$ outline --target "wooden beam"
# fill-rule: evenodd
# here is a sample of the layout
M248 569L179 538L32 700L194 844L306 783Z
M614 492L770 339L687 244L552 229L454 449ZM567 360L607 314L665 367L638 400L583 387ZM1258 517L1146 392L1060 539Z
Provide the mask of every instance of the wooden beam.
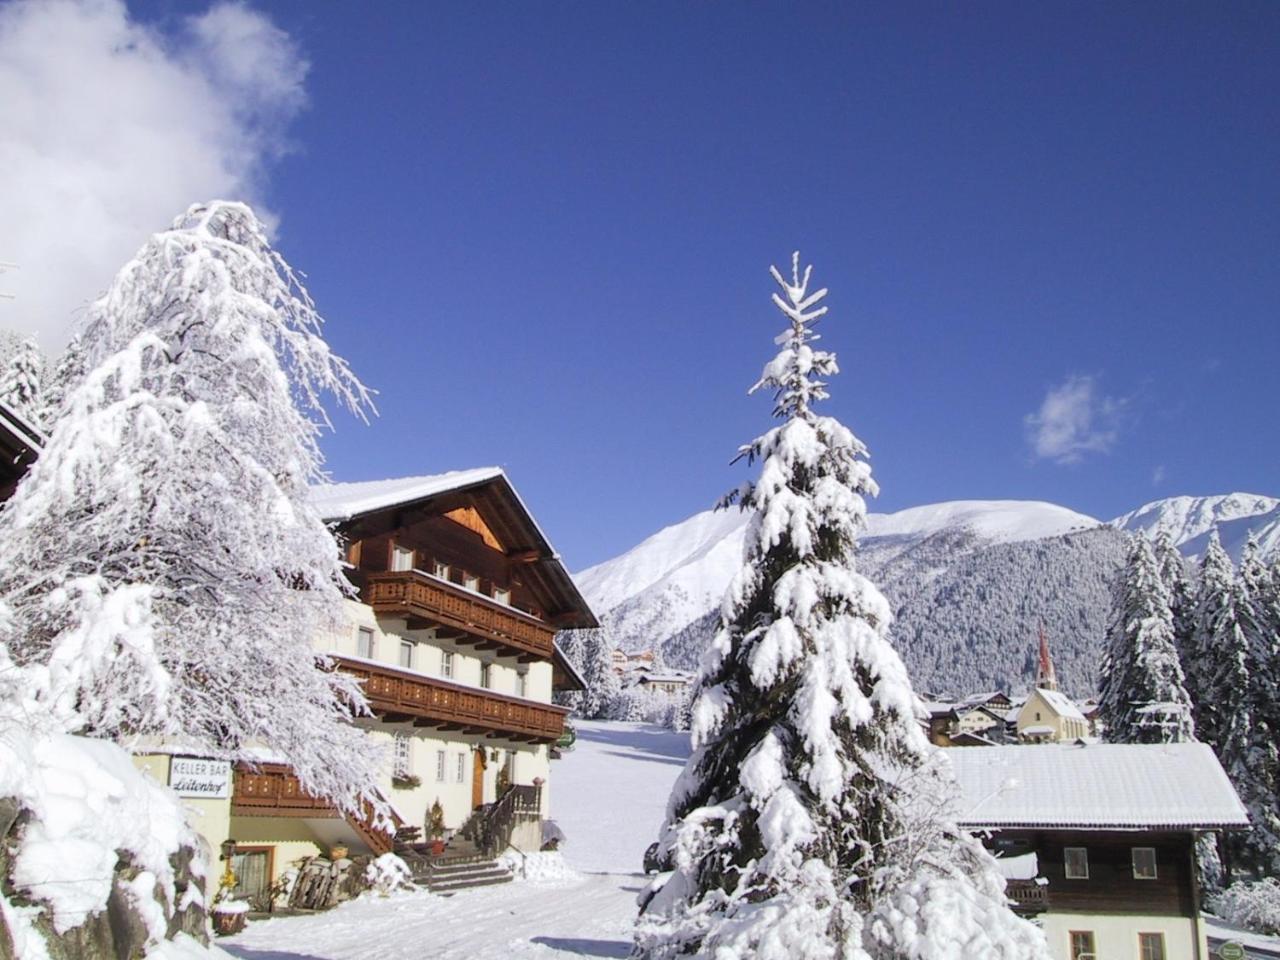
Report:
M508 561L514 564L529 564L537 562L540 558L540 553L536 550L525 550L507 554Z

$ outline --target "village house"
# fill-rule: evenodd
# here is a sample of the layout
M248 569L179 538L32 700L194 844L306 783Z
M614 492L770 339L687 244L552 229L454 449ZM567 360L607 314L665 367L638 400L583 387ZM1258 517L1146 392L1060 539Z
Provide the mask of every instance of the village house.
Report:
M682 695L692 681L692 677L688 674L671 671L653 674L647 673L641 675L636 685L650 694L655 696L678 697Z
M959 825L985 835L985 843L999 858L1015 908L1042 924L1055 960L1209 960L1197 877L1196 838L1205 832L1248 828L1248 816L1210 747L1199 743L1155 745L1081 744L1015 745L956 751L950 755L960 790Z
M560 560L501 469L487 468L399 480L340 484L315 489L312 501L344 545L357 598L347 601L347 629L315 641L338 668L361 680L374 716L355 721L386 746L389 762L380 786L393 811L399 836L376 829L368 819L339 816L324 800L304 794L287 766L270 757L234 768L169 745L154 745L137 762L188 798L197 815L197 827L215 850L231 839L238 896L261 899L281 874L301 859L344 847L350 855L403 851L407 843L442 838L474 858L478 848L458 835L489 837L493 848L539 849L551 799L550 747L564 734L566 709L551 704L554 688L581 688L581 680L553 642L556 631L598 625ZM443 816L432 825L435 804Z

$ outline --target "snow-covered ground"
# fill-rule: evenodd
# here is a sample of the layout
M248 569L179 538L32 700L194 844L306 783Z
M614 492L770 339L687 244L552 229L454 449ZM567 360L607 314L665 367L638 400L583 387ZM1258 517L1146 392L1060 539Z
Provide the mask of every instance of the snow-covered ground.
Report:
M643 851L657 836L669 791L688 753L688 736L653 726L614 722L579 722L577 745L552 767L553 817L566 836L562 857L573 870L564 876L467 891L446 898L424 893L408 893L385 898L367 897L324 914L253 922L243 934L218 943L238 960L499 960L541 960L571 957L626 957L630 950L636 896L646 881L641 874Z

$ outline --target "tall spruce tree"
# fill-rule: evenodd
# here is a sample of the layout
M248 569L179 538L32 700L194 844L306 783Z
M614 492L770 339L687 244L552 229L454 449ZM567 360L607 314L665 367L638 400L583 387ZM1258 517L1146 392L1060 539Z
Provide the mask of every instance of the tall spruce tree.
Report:
M1144 537L1136 536L1132 538L1126 568L1117 589L1101 673L1099 714L1106 741L1120 743L1150 743L1181 742L1195 739L1191 700L1187 692L1176 646L1169 596L1160 574L1152 547Z
M1233 762L1243 769L1249 783L1240 793L1249 810L1254 829L1240 838L1242 864L1255 873L1275 874L1280 871L1280 795L1280 751L1276 748L1280 735L1280 670L1274 588L1270 571L1261 559L1256 538L1251 534L1242 554L1235 586L1237 618L1245 638L1249 686L1247 696L1251 724Z
M692 715L692 755L670 798L658 856L674 871L647 892L636 930L638 957L796 958L1032 958L1046 955L1042 935L1008 910L992 860L975 840L958 831L938 806L952 783L918 724L919 708L901 660L886 638L891 610L880 592L856 570L855 542L866 521L865 497L876 492L862 443L837 420L814 413L813 404L827 397L825 379L838 371L834 354L813 348L826 290L810 290L811 267L801 273L797 253L789 280L771 270L782 292L772 297L789 324L777 341L782 348L753 389L774 390L774 414L783 423L741 449L739 456L761 464L760 477L726 499L751 512L742 566L726 593L716 636L703 657Z
M583 718L594 719L611 717L621 692L621 682L613 663L614 645L607 628L596 628L582 632L586 656L583 676L587 689L583 693L580 710Z
M1187 571L1187 562L1174 543L1169 530L1161 528L1156 534L1152 546L1160 577L1168 595L1176 649L1184 664L1188 655L1194 617L1194 599Z
M34 340L27 338L20 341L0 369L0 401L39 429L45 429L42 384L46 364L44 357Z
M1250 815L1252 830L1243 836L1225 835L1218 842L1228 885L1238 871L1257 872L1268 867L1280 849L1280 824L1276 816L1274 744L1263 718L1257 715L1260 697L1266 695L1255 643L1259 628L1243 582L1237 575L1214 530L1201 561L1191 646L1195 664L1196 688L1191 692L1197 708L1197 726L1201 739L1210 743Z
M263 747L289 760L304 787L354 811L372 801L380 757L350 717L365 702L359 685L313 651L315 640L347 626L344 599L350 592L335 539L309 503L308 485L320 476L319 431L327 421L320 399L327 394L358 413L368 406L368 392L321 338L321 319L288 264L270 248L259 220L242 204L218 202L193 207L170 229L151 238L91 309L78 342L77 369L41 456L0 515L0 606L0 646L13 661L3 678L33 724L126 742L140 735L172 736L221 757L252 760Z

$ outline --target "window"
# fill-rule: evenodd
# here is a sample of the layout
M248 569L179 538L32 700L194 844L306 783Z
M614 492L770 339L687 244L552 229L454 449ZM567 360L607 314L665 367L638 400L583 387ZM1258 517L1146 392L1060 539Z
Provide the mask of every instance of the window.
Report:
M516 694L521 697L527 697L527 682L528 678L527 671L521 671L517 674L516 685Z
M1087 852L1087 848L1081 847L1064 847L1065 873L1066 879L1089 879L1089 874Z
M511 594L509 589L500 588L495 586L493 593L493 598L498 602L505 605L510 605L511 599Z
M491 664L482 662L480 674L480 686L487 689L491 687L492 679L492 673Z
M395 777L407 777L411 775L411 741L409 735L398 733L394 737L394 767L393 772Z
M441 656L441 675L445 678L452 678L454 675L454 653L450 651L442 651Z
M400 649L399 660L400 666L407 668L412 668L413 662L414 644L410 641L406 640L402 640L400 644Z
M466 753L459 753L456 759L456 783L463 783L465 778Z
M1157 878L1156 852L1154 848L1146 847L1135 847L1131 850L1133 874L1135 879L1149 880Z
M446 750L437 750L436 757L436 781L442 783L446 782Z
M469 574L464 574L463 579L463 586L469 590L478 592L479 588L479 582L478 578Z
M1094 941L1094 935L1092 931L1069 931L1069 938L1070 949L1069 954L1070 960L1096 960Z
M357 655L364 658L372 659L374 656L374 632L371 628L365 627L358 627L357 650Z
M1166 960L1164 933L1139 933L1139 960Z
M434 575L444 580L448 580L450 576L450 568L447 564L436 562L434 565Z
M414 564L414 550L397 544L393 546L391 562L391 570L397 572L413 570Z

